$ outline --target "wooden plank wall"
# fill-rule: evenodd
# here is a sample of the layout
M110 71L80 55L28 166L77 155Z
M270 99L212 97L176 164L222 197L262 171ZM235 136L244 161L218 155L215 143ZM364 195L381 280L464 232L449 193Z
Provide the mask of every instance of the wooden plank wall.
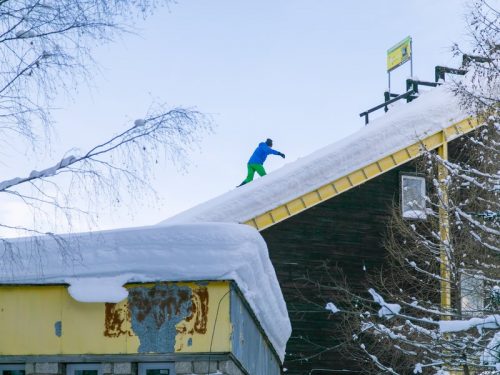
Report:
M287 353L284 367L288 369L287 374L309 374L312 369L343 369L353 366L334 350L318 354L336 343L334 336L336 319L331 317L327 311L306 301L299 294L311 301L316 301L323 306L324 301L318 297L318 292L305 283L304 278L320 281L329 275L323 268L326 262L330 269L336 265L341 267L352 283L359 285L365 278L364 266L369 270L382 265L384 257L383 240L394 200L399 200L400 176L402 172L416 172L414 163L410 162L386 173L362 185L296 215L261 232L268 245L271 259L275 267L288 307L293 329L292 336L287 345ZM310 374L326 374L326 372L315 371Z

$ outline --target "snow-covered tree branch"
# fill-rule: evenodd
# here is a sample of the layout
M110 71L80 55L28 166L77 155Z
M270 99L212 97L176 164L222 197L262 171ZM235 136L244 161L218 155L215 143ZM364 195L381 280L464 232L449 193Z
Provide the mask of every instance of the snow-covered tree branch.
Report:
M90 69L96 66L93 56L93 47L112 41L115 36L133 31L131 24L135 19L148 16L159 6L168 4L170 0L142 0L138 1L118 0L16 0L0 2L0 143L5 153L18 148L26 148L35 155L42 153L46 157L52 135L57 132L52 116L54 101L58 94L72 94L72 90L88 80ZM0 227L18 235L52 234L56 229L70 230L75 220L80 218L93 224L99 215L99 208L119 205L123 200L123 193L129 193L128 198L137 200L146 193L156 194L149 183L155 166L162 157L182 167L193 147L211 127L210 119L196 109L179 107L171 108L163 104L145 110L138 120L127 125L124 130L114 135L106 132L104 125L99 143L83 151L72 149L49 165L30 172L11 170L11 175L0 176L0 197L3 202L26 208L25 215L29 215L31 224L18 224L4 217L0 220ZM0 263L11 264L15 258L15 250L7 238L0 242Z
M483 126L460 140L453 149L449 161L434 151L427 151L417 164L417 172L426 178L429 187L425 199L426 220L410 220L403 218L399 204L395 204L385 244L389 256L384 271L369 277L365 291L353 291L345 281L335 283L331 290L323 289L324 308L340 319L347 349L345 353L361 363L366 373L406 374L410 373L439 374L457 371L466 375L500 373L500 68L500 31L499 26L500 14L487 0L475 0L471 6L467 22L474 46L464 57L464 67L468 72L465 78L455 81L454 90L465 110L480 120ZM455 52L463 54L463 50L455 45Z

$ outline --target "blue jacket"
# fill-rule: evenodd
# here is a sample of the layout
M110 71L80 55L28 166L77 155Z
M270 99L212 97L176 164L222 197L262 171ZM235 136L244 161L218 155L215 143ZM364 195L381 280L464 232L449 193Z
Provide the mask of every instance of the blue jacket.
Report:
M280 152L275 150L268 146L265 142L261 142L254 152L250 158L248 162L248 164L263 164L269 154L279 155L281 154Z

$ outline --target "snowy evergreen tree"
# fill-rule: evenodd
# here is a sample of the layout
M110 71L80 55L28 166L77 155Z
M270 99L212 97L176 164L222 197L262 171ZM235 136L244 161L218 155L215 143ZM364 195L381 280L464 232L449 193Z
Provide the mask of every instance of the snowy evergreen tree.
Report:
M461 147L457 147L448 161L434 151L426 151L418 164L418 172L428 180L425 208L426 220L409 220L402 217L400 207L395 207L390 224L386 245L389 255L388 264L381 273L370 278L368 293L361 295L352 291L346 283L338 284L326 309L343 318L343 328L347 352L356 359L368 373L406 374L410 373L439 374L456 371L465 374L487 374L500 373L500 113L500 29L500 13L485 0L477 0L471 5L468 24L474 47L468 54L455 45L456 54L464 55L464 67L468 72L464 78L456 81L453 88L463 107L484 125L474 132L461 138Z

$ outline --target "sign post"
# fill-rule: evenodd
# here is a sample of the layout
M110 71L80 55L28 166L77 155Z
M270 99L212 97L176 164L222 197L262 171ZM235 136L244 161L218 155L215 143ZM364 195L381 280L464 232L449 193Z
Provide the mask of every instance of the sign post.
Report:
M388 75L389 93L390 91L391 82L390 77L390 72L395 69L402 65L408 61L410 61L411 68L411 77L413 77L412 40L413 39L409 36L404 39L392 47L387 51L387 69Z

